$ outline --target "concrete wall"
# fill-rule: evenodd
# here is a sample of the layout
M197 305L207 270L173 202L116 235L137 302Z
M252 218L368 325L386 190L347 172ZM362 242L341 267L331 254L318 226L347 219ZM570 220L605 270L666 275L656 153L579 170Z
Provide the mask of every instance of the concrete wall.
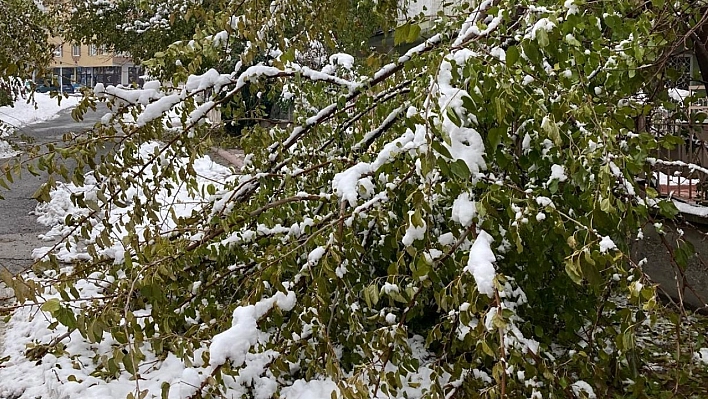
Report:
M658 292L664 292L676 301L682 296L685 304L689 307L708 313L708 308L703 307L708 301L708 252L708 225L695 223L697 222L708 223L708 220L698 221L694 220L690 225L687 223L676 226L667 224L667 231L679 228L684 231L684 239L694 245L696 254L689 261L685 273L686 282L695 290L695 294L687 288L676 267L672 262L670 252L653 227L646 228L644 232L644 240L636 241L631 250L632 258L638 261L646 257L648 261L643 268L653 281L660 285ZM672 248L676 248L677 233L671 232L663 236Z

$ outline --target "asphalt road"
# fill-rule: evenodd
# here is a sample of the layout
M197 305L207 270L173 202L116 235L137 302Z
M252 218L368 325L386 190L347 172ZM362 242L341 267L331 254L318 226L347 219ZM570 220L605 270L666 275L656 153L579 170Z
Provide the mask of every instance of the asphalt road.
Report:
M0 201L0 267L7 267L11 272L15 273L32 264L31 253L34 248L51 245L51 243L37 239L38 234L46 232L48 228L37 223L36 218L32 213L37 203L32 197L34 193L47 178L46 174L36 177L24 171L21 179L16 180L10 186L10 190L1 189L0 193L5 199ZM74 121L71 116L71 109L61 111L57 118L47 121L23 127L15 134L5 139L16 145L21 149L26 146L50 143L60 143L64 134L68 132L80 133L89 129L107 112L107 108L102 104L95 112L89 111L81 122ZM0 167L8 161L0 159Z

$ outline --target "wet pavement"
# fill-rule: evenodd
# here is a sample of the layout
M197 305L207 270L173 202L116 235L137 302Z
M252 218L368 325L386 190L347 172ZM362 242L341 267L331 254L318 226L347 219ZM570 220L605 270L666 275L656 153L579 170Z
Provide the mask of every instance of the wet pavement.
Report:
M37 236L47 231L48 227L43 226L36 222L36 216L32 214L37 202L32 198L34 193L47 179L47 175L33 176L25 171L20 178L9 184L11 190L0 189L0 193L4 198L0 203L0 267L6 267L15 274L32 264L31 252L35 248L49 245L46 241L40 240ZM101 106L95 111L89 111L79 123L71 118L71 109L67 109L60 112L57 117L51 120L23 127L18 132L4 139L20 149L35 145L43 145L49 143L60 143L64 134L69 132L80 133L92 128L97 121L108 111L105 106ZM8 159L0 159L0 168L7 163Z

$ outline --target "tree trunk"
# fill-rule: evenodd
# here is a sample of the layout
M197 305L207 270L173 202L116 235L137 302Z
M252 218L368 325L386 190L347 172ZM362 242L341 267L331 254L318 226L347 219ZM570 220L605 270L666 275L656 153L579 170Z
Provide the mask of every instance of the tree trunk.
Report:
M704 85L708 82L708 24L703 24L695 33L693 38L694 46L694 52L699 68L701 75L701 80Z

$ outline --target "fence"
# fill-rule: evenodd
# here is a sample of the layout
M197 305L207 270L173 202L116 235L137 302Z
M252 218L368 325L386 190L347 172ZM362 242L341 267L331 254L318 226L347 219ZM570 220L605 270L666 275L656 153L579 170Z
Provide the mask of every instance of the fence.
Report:
M660 195L677 197L690 202L708 202L708 168L708 135L708 121L696 122L671 120L666 112L656 112L653 116L649 127L651 132L657 136L671 135L682 138L684 142L671 149L660 148L656 153L656 158L665 162L657 162L654 166L651 178L652 184ZM688 105L688 118L700 113L708 113L708 103L704 96ZM691 86L686 95L692 96L704 90L703 86Z

